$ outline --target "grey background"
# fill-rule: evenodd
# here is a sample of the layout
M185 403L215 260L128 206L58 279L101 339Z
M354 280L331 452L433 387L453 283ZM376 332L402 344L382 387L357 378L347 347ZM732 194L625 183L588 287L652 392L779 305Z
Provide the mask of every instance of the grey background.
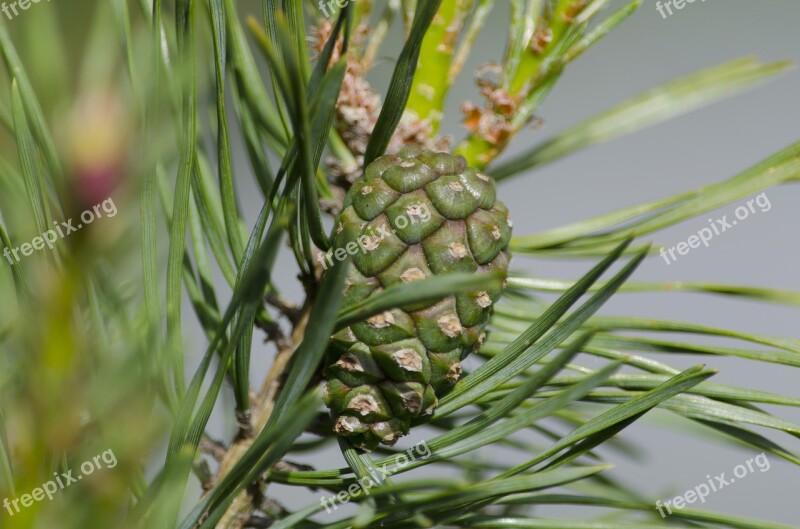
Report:
M516 235L533 233L624 207L727 179L800 138L800 72L793 71L766 85L664 124L583 152L503 184L498 192L514 218ZM517 137L508 153L520 151L581 120L658 84L729 59L754 54L766 61L788 58L800 60L800 4L795 0L709 0L688 5L664 21L652 0L647 0L637 13L606 39L570 66L538 114L546 121L542 131L525 131ZM758 213L712 241L711 247L696 249L669 266L657 257L645 262L633 279L659 281L685 280L745 284L800 291L797 242L799 189L791 185L767 191L773 209ZM603 452L617 467L611 474L649 497L667 499L705 481L707 474L729 473L757 453L693 434L681 422L666 428L667 414L654 413L624 431L622 438L639 446L645 458L639 463L612 449ZM747 332L798 337L797 309L707 296L671 293L618 295L602 313L685 321ZM771 470L754 474L709 497L704 509L770 520L800 527L800 510L797 504L800 477L797 468L770 455ZM712 356L706 358L673 356L661 359L679 368L703 362L722 371L714 380L799 397L796 369ZM459 105L467 98L480 102L469 75L480 63L501 59L508 26L508 2L501 0L482 33L462 77L449 98L444 130L461 138ZM592 262L517 261L512 267L543 277L574 278L589 268ZM239 153L236 166L244 188L241 197L249 219L254 219L260 206L243 152ZM386 58L372 71L371 80L383 92L401 41L396 31L381 52ZM673 246L708 224L700 217L654 235L657 245ZM275 486L270 491L290 507L319 500L319 494L298 494L299 490ZM288 294L299 297L292 260L284 255L278 280ZM345 465L334 447L317 457L302 460L320 468ZM253 385L259 385L273 351L254 352ZM800 421L798 410L765 406L783 418ZM232 424L219 413L211 426L220 433L231 431ZM797 439L770 433L771 437L797 452ZM426 437L423 429L403 441L404 448ZM708 215L714 218L734 212L735 204ZM555 514L583 515L575 508L561 508ZM246 2L241 9L259 12L254 2Z

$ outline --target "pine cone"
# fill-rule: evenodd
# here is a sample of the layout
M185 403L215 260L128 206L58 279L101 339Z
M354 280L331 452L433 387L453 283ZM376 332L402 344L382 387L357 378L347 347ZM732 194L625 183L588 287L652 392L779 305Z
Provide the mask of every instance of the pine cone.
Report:
M430 276L455 272L507 271L509 256L507 249L512 232L506 207L496 199L493 179L468 166L462 157L428 151L418 147L406 147L399 153L378 158L366 168L364 177L356 181L345 199L344 208L336 221L335 248L347 248L353 256L344 294L344 305L359 302L394 284L419 280ZM492 307L503 291L485 290L402 307L372 317L337 333L332 339L324 375L326 383L326 401L334 418L336 434L351 438L356 446L371 450L380 443L391 445L414 425L430 418L441 396L457 382L461 373L461 361L483 342Z

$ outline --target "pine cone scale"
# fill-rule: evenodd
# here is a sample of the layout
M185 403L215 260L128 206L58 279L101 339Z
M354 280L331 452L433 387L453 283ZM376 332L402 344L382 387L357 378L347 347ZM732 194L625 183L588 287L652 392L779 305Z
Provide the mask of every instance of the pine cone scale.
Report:
M442 274L507 271L511 225L506 208L497 201L493 180L467 165L461 157L409 147L397 154L380 157L366 168L364 177L352 185L336 223L336 248L358 245L360 251L354 253L344 293L345 305L360 302L390 286L417 281ZM334 418L334 432L369 450L381 443L391 444L434 413L439 400L458 380L462 373L461 361L482 344L491 310L503 291L496 289L447 296L442 299L409 304L371 317L337 333L332 339L324 375L326 382L326 401Z

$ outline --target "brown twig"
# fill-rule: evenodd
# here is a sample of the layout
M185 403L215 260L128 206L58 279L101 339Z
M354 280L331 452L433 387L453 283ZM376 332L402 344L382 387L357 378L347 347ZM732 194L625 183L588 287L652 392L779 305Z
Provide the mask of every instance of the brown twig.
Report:
M227 448L223 442L212 438L206 435L201 438L198 448L201 453L209 455L218 461L222 460L226 452Z
M273 291L270 291L265 298L266 302L280 311L293 325L297 325L302 315L302 308L293 302L285 299Z
M285 371L290 359L296 348L302 341L308 321L310 306L306 306L300 311L300 315L291 335L279 349L272 365L252 406L252 434L238 438L230 447L222 459L216 477L216 482L220 481L236 464L243 456L252 444L257 432L261 432L266 425L273 411L277 396L283 384ZM216 526L217 529L244 529L255 508L253 492L245 490L236 497Z

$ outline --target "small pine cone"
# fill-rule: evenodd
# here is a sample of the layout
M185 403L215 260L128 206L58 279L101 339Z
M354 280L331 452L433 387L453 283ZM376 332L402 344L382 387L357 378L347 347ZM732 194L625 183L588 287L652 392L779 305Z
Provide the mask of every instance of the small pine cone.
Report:
M496 199L493 179L468 166L462 157L408 146L398 153L378 158L366 168L364 177L356 181L345 199L344 208L336 220L336 248L359 246L353 257L344 293L344 305L359 302L394 284L409 282L444 273L507 271L509 259L507 250L512 231L506 207ZM426 421L433 413L439 400L460 378L462 360L481 345L491 310L503 291L488 290L448 296L441 300L399 307L355 324L333 335L324 372L326 401L334 419L334 432L351 439L356 446L371 450L380 443L391 445L414 424Z

